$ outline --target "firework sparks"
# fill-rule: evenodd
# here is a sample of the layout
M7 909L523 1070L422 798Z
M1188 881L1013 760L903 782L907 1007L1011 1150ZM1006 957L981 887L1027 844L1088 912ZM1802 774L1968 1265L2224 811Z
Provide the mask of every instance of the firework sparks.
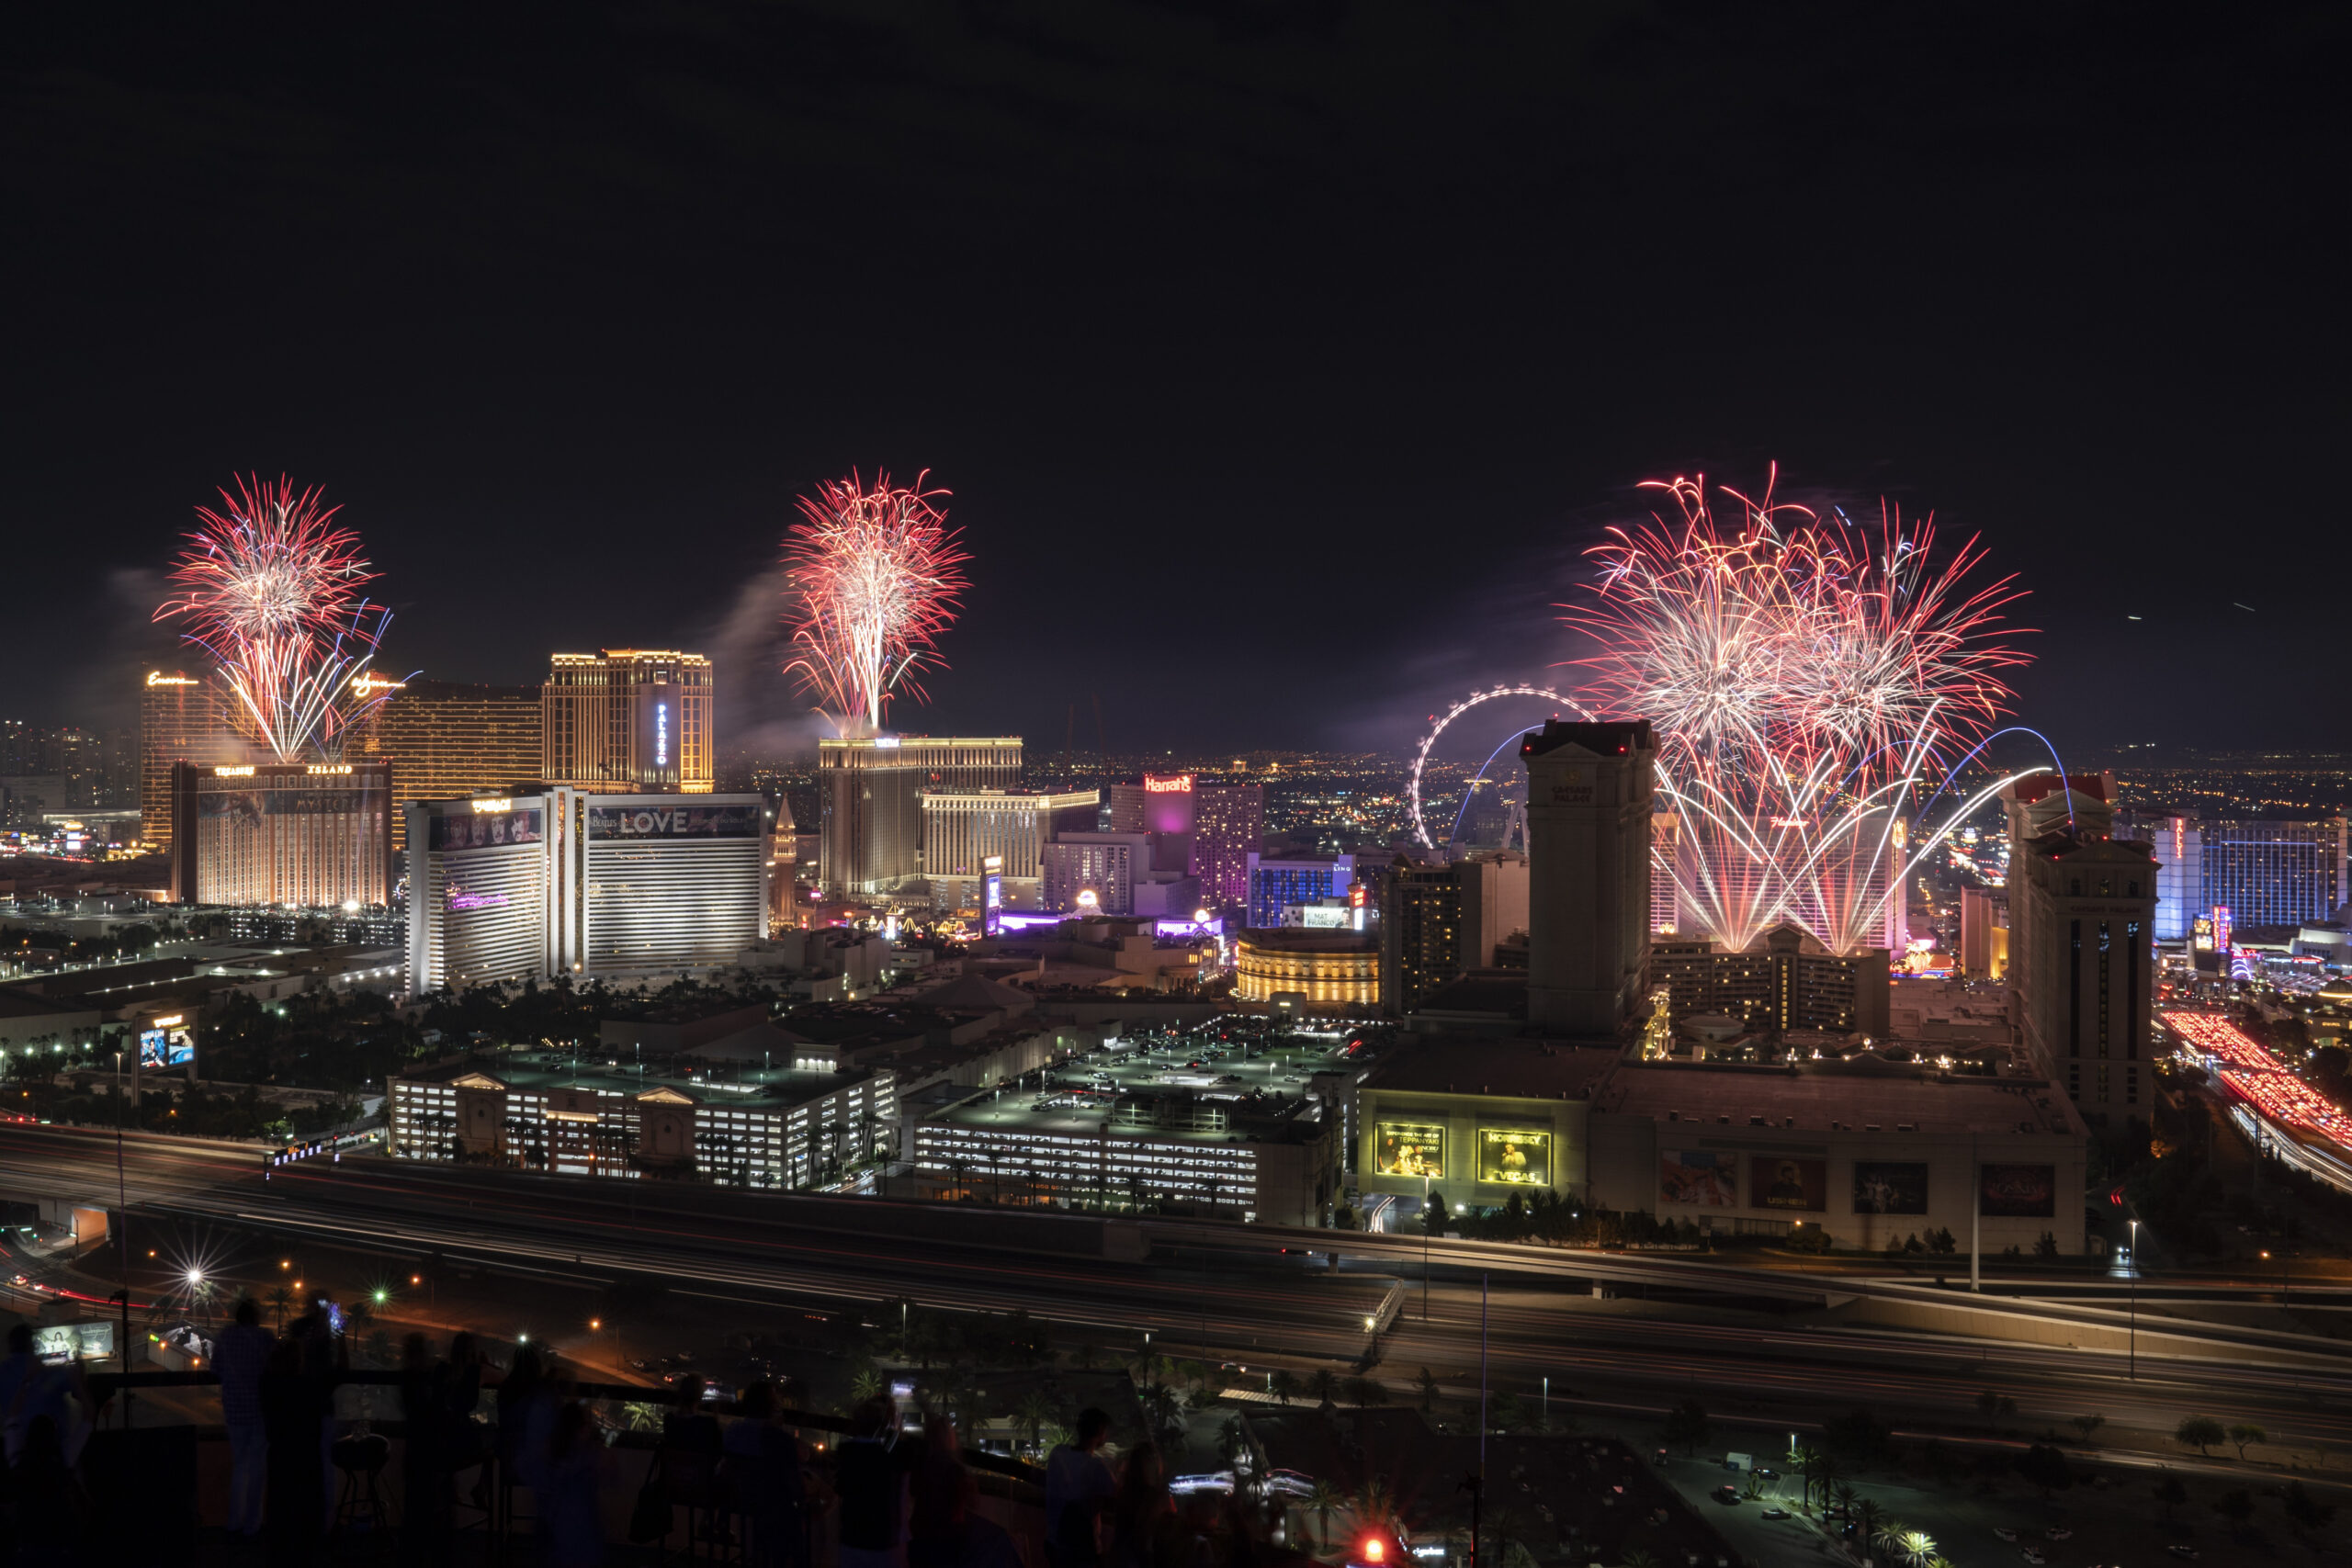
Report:
M1716 491L1738 505L1736 527L1719 522L1702 479L1654 483L1675 502L1675 520L1655 518L1590 552L1603 568L1591 601L1564 617L1600 646L1584 660L1595 708L1651 717L1660 733L1659 794L1682 822L1676 855L1656 872L1672 878L1683 917L1729 946L1743 949L1768 925L1792 919L1838 953L1887 940L1898 952L1906 874L1981 798L1960 805L1939 825L1910 820L1932 769L1949 772L1997 719L2010 694L1997 672L2026 659L1992 637L2001 606L2021 595L2007 578L1971 592L1961 581L1983 560L1973 540L1939 567L1932 565L1933 525L1884 509L1874 530L1796 506Z
M273 483L250 476L234 479L235 493L221 489L222 510L198 506L200 525L175 563L171 580L179 592L158 607L153 619L180 618L185 639L211 654L246 723L280 761L297 760L307 749L333 761L351 726L390 694L386 683L362 682L391 615L360 592L376 576L358 554L358 536L333 523L339 507L323 507L316 486L298 493L286 477Z
M842 735L878 733L887 702L899 690L922 698L915 675L927 664L943 664L935 651L936 637L954 621L959 595L967 585L960 566L968 559L935 500L950 492L923 489L927 469L910 488L895 486L879 471L869 487L856 476L819 485L817 496L798 498L802 516L787 536L786 551L795 656L784 668L802 680Z

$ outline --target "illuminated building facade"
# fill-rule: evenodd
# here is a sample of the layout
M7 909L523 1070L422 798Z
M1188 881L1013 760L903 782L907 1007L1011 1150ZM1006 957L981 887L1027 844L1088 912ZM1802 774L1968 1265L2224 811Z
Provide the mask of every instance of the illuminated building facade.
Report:
M712 665L706 656L669 650L605 649L596 654L556 654L542 691L541 761L529 772L538 779L590 791L617 793L664 791L708 794L714 787Z
M1203 900L1220 910L1245 905L1249 895L1249 860L1264 847L1264 788L1258 784L1219 784L1196 782L1193 849L1193 874L1200 880Z
M401 802L446 801L480 793L494 793L545 780L543 745L545 701L541 687L494 686L423 680L397 682L371 674L359 677L366 689L388 694L346 742L344 754L354 761L390 760L395 766ZM406 846L405 813L394 819L395 849Z
M2154 1086L2147 1079L2153 989L2156 864L2146 843L2112 838L2112 789L2105 775L2041 775L2019 781L2003 791L2011 838L2009 975L2026 1043L2038 1067L2064 1085L2071 1100L2092 1123L2149 1112Z
M1668 990L1669 1016L1676 1021L1705 1012L1737 1018L1747 1028L1771 1032L1809 1030L1884 1038L1890 1027L1890 956L1883 948L1834 955L1816 939L1792 922L1766 931L1744 951L1718 951L1712 940L1654 939L1650 951L1651 984Z
M1172 1095L1160 1100L1037 1109L1029 1096L1010 1106L990 1093L930 1112L912 1127L916 1170L932 1195L950 1200L986 1197L1001 1203L1132 1212L1148 1208L1250 1223L1303 1225L1321 1224L1339 1190L1338 1143L1331 1122L1311 1101L1291 1100L1277 1113L1255 1117L1233 1107Z
M183 761L173 764L172 896L175 902L213 905L279 905L307 908L385 905L390 895L392 775L387 762L198 764Z
M2333 920L2346 899L2347 826L2344 816L2312 819L2261 818L2214 818L2202 823L2199 908L2226 907L2233 927L2295 925Z
M549 950L550 826L558 807L554 796L543 794L518 797L480 797L410 803L404 809L409 861L408 977L413 995L552 973L555 959Z
M1135 890L1139 875L1148 875L1150 860L1150 837L1140 832L1064 832L1042 849L1040 908L1071 912L1083 908L1107 915L1127 916L1135 913ZM1081 895L1093 895L1091 906Z
M821 739L819 755L819 886L830 896L887 895L923 874L922 796L933 789L947 792L1013 791L1018 787L1023 745L1018 738L912 738L888 736Z
M1366 1013L1377 1009L1381 1001L1379 937L1374 933L1292 928L1274 930L1251 929L1241 935L1236 944L1234 998L1266 1005L1292 996L1306 1010L1320 1012Z
M209 765L243 761L243 748L228 724L218 692L209 681L182 670L155 670L145 672L141 696L139 799L142 841L158 853L170 850L173 826L172 765L181 761Z
M534 795L413 803L407 808L412 851L409 985L416 996L437 988L560 973L589 977L706 968L729 964L769 933L767 807L759 795L619 795L562 787Z
M1330 859L1277 859L1252 852L1246 857L1248 927L1268 929L1283 925L1284 909L1295 906L1316 906L1328 899L1344 899L1354 876L1354 856L1345 853Z
M707 1181L766 1190L801 1190L832 1183L893 1143L896 1120L895 1074L887 1067L824 1072L744 1066L716 1070L687 1055L649 1064L645 1074L615 1067L577 1067L564 1054L531 1053L503 1058L490 1070L460 1061L412 1070L389 1080L388 1153L395 1158L496 1164L562 1174L627 1177L691 1172Z
M1452 864L1428 865L1401 862L1387 869L1380 919L1382 996L1384 1010L1395 1016L1410 1010L1433 989L1470 970L1490 967L1498 962L1496 949L1509 937L1528 928L1528 862L1524 856L1498 850L1476 853Z
M922 867L936 902L951 908L976 902L987 861L996 858L1007 908L1037 908L1045 847L1060 832L1090 831L1098 815L1099 793L1091 790L1054 794L1009 793L991 790L930 790L921 795Z
M1965 978L1999 979L2006 976L2009 961L2009 900L2006 890L1965 886L1962 891L1960 971Z

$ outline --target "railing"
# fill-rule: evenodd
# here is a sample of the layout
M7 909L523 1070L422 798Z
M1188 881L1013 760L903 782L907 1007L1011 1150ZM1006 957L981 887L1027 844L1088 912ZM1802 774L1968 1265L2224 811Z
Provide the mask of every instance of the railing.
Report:
M217 1419L196 1421L176 1392L218 1388L218 1374L209 1371L92 1373L86 1381L101 1416L81 1455L81 1471L94 1503L82 1543L94 1560L174 1561L189 1557L202 1529L225 1527L232 1461L228 1429ZM595 1512L607 1542L648 1540L639 1530L648 1491L662 1500L663 1543L724 1541L743 1529L755 1500L737 1497L723 1478L682 1496L673 1486L662 1429L606 1422ZM334 1425L343 1438L378 1438L371 1463L346 1461L345 1450L366 1452L364 1446L339 1441L328 1476L338 1500L329 1521L335 1538L408 1529L406 1423L396 1416L343 1414ZM481 1486L458 1485L456 1519L444 1513L438 1530L456 1529L463 1562L496 1560L506 1539L536 1530L537 1500L494 1439L456 1473L481 1469ZM961 1453L977 1483L976 1512L1008 1531L1025 1568L1044 1568L1043 1470L1008 1455L967 1447ZM630 1384L574 1382L562 1385L564 1396L602 1404L673 1405L666 1390ZM811 1468L821 1473L831 1438L850 1428L846 1419L819 1411L780 1411L783 1426L819 1438ZM831 1563L839 1509L810 1506L800 1515L810 1562ZM337 1374L339 1389L398 1389L400 1371L356 1369ZM734 1402L704 1402L702 1414L740 1416Z
M197 1370L92 1373L85 1379L95 1398L106 1405L119 1391L134 1393L141 1389L218 1387L218 1372ZM670 1389L639 1385L571 1381L564 1385L573 1398L626 1404L654 1404L668 1412L673 1405ZM1042 1488L1046 1476L1043 1468L1014 1457L967 1446L960 1451L966 1467ZM826 1413L785 1409L776 1412L780 1424L789 1428L839 1435L852 1430L849 1419ZM350 1369L335 1373L337 1387L400 1387L404 1374L396 1371ZM622 1428L612 1431L614 1447L651 1447L659 1445L659 1431ZM700 1408L707 1415L733 1417L744 1414L734 1401L706 1401ZM363 1417L372 1428L397 1434L402 1424L395 1417Z

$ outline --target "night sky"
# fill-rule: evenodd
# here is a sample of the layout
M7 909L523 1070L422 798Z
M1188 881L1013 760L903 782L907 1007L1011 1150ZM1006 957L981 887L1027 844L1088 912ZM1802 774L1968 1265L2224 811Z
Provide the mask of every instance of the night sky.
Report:
M1430 708L1476 682L1537 677L1574 649L1548 618L1601 525L1639 510L1635 481L1692 471L1869 508L1883 494L2022 575L2038 663L2019 678L2022 714L2075 746L2342 744L2347 15L2342 6L2011 6L1006 3L548 6L26 8L12 19L5 73L6 596L0 642L8 717L123 724L175 536L233 469L288 472L345 503L398 612L384 663L455 680L537 682L552 649L685 645L720 660L722 743L811 733L774 670L777 547L797 491L849 468L933 470L976 558L967 610L908 730L1020 733L1058 747L1070 708L1112 748L1403 745Z

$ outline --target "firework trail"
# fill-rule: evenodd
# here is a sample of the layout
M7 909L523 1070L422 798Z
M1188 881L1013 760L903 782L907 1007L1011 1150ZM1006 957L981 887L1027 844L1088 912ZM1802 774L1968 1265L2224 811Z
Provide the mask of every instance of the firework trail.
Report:
M1906 875L1984 796L1958 805L1940 825L1910 821L1905 812L1994 725L2010 694L1997 673L2027 658L1994 638L2001 606L2022 595L2008 578L1971 592L1962 581L1983 559L1974 540L1936 567L1932 520L1908 522L1885 507L1875 528L1800 507L1715 490L1736 506L1736 524L1720 521L1701 478L1649 483L1675 502L1672 518L1655 516L1589 552L1603 567L1591 599L1563 618L1598 642L1600 652L1581 660L1597 709L1651 717L1660 734L1659 793L1683 824L1674 862L1656 869L1674 881L1679 910L1728 947L1744 948L1766 927L1791 919L1838 953L1887 940L1899 949Z
M247 475L220 491L223 509L196 508L201 522L171 573L177 593L159 606L153 619L181 618L184 639L211 654L244 719L280 761L297 760L308 747L322 759L336 759L347 730L390 694L385 688L363 694L358 685L390 620L390 609L371 604L359 590L373 579L355 532L333 525L338 507L323 507L318 487L297 493L286 477L273 483Z
M914 675L927 663L940 664L935 639L955 619L959 593L969 584L959 568L968 559L935 500L950 492L923 489L926 469L910 488L894 486L880 471L869 487L856 476L819 485L817 496L797 498L802 516L786 537L786 549L794 657L784 668L798 676L843 736L880 731L886 703L899 689L923 697Z

